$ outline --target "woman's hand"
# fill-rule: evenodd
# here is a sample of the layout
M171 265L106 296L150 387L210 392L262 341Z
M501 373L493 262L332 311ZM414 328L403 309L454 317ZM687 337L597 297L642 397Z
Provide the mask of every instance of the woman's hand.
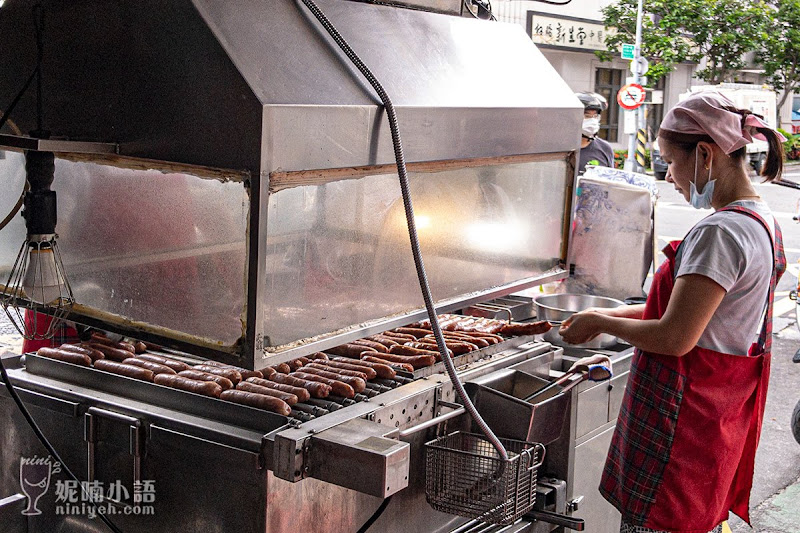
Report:
M590 341L603 332L602 325L604 314L598 310L594 309L589 309L574 314L567 319L559 328L559 333L564 341L570 344L581 344Z

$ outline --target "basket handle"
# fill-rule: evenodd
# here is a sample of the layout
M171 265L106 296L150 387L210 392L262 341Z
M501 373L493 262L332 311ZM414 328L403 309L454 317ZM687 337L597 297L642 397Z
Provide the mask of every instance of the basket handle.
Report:
M533 463L528 465L527 470L530 471L537 469L542 466L546 453L546 449L544 445L540 443L534 443L534 447L523 450L520 454L521 457L526 457L525 461L529 463ZM539 461L534 463L533 460L531 453L532 450L536 450L538 453Z

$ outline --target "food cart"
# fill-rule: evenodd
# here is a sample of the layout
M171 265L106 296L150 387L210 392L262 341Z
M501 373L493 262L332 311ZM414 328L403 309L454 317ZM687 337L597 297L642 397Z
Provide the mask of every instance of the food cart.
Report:
M54 189L58 195L58 241L75 300L68 317L75 322L160 346L155 352L191 363L210 360L257 371L426 319L412 257L385 113L370 88L300 2L192 0L103 5L87 1L43 3L46 24L37 26L30 2L19 0L0 8L0 45L15 52L1 57L0 101L9 101L39 62L42 91L23 94L11 118L25 132L45 125L51 136L0 135L4 150L1 211L8 211L25 182L25 155L34 152L55 153ZM472 428L440 363L373 384L358 397L296 404L286 416L30 354L3 357L9 376L39 426L73 471L88 482L154 487L149 509L122 501L105 512L122 531L355 531L375 515L374 531L550 531L577 523L570 516L581 516L597 532L615 517L594 489L625 384L629 345L609 347L617 375L610 384L583 383L558 398L556 411L538 418L530 433L546 437L546 456L539 470L536 510L508 527L435 511L425 500L425 443L437 436ZM438 313L468 313L471 308L497 309L499 298L570 275L566 262L581 108L571 91L518 27L417 10L339 0L318 3L393 97L401 129L420 243ZM3 386L0 396L0 517L9 532L104 531L107 526L83 512L21 514L30 502L20 495L20 457L47 456ZM501 343L456 357L459 379L522 396L527 379L554 379L588 351L554 346L538 337L509 335ZM0 233L0 274L5 278L26 230L20 216ZM51 488L39 500L40 509L55 509L63 496Z

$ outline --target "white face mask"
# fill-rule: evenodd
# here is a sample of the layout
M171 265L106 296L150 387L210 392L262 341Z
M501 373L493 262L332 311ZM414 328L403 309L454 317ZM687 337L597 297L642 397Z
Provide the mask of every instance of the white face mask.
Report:
M582 125L582 134L587 137L591 138L595 136L599 130L600 126L600 117L593 117L591 118L584 118Z
M709 165L708 176L707 181L701 192L697 191L696 183L697 181L697 171L699 156L698 150L696 148L696 159L694 177L693 182L690 182L690 202L693 207L697 209L707 209L712 207L712 200L716 180L711 180L711 171L713 167L713 158Z

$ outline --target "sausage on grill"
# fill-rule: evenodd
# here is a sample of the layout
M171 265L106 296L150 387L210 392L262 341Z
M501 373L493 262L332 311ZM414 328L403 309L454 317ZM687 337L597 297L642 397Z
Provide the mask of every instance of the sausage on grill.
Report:
M42 347L37 350L37 355L61 361L88 367L92 365L92 358L88 355L74 352L62 349L46 347Z
M304 402L310 399L310 392L304 388L278 383L265 379L252 377L245 380L248 382L279 391L292 394L297 397L300 402Z
M504 324L499 332L503 334L515 336L524 335L533 335L545 333L551 329L551 326L548 321L537 321L539 322L525 323L518 323Z
M98 350L95 349L88 346L84 346L71 344L63 344L58 348L65 350L89 356L92 361L93 361L105 358L104 354Z
M175 370L165 365L149 361L139 359L134 356L123 361L124 364L128 364L140 367L152 371L154 375L163 374L176 374Z
M411 364L415 370L416 369L431 366L436 362L436 358L434 354L428 353L419 354L424 351L418 350L416 354L407 352L410 350L417 350L414 348L402 346L392 347L393 353L387 354L380 354L381 358L387 361ZM406 349L399 352L395 352L396 349Z
M183 362L168 358L152 354L138 354L137 358L142 360L149 361L161 364L169 367L178 372L190 369L189 365Z
M290 406L278 398L240 390L233 389L222 392L220 396L221 399L270 411L286 416L292 412Z
M118 362L121 362L128 358L132 357L132 352L122 349L113 347L106 344L92 342L88 343L90 347L103 353L106 359Z
M336 358L331 362L340 365L344 365L347 367L353 366L360 369L369 369L375 372L377 376L383 379L392 379L396 376L396 372L391 366L384 364L372 362L362 359L363 360L354 361L347 358Z
M242 379L246 379L250 377L255 377L262 378L264 377L261 371L255 370L251 370L236 366L209 360L201 363L203 365L208 365L217 367L222 368L226 368L234 370L240 373Z
M151 382L154 380L154 375L152 371L134 365L126 364L120 362L103 359L94 362L94 368L104 371Z
M355 344L368 347L373 349L376 351L383 353L388 353L388 348L382 343L367 339L359 339L352 342L351 344Z
M362 393L366 388L366 381L359 377L344 375L329 371L330 370L321 369L310 367L305 367L301 370L303 372L319 376L336 381L339 381L348 385L351 386L355 393Z
M327 349L326 351L331 354L358 359L362 351L373 351L377 353L377 351L372 348L357 344L346 344Z
M198 370L188 369L190 370L184 370L178 373L178 375L191 379L199 381L208 381L216 383L221 386L222 390L228 390L234 387L233 383L228 379L222 376L208 373Z
M231 368L208 365L194 365L193 369L202 371L213 374L219 375L227 378L235 385L242 381L242 375L237 371Z
M370 352L364 352L361 361L366 362L384 365L384 366L388 366L394 370L396 369L408 372L413 372L414 368L411 364L405 363L400 363L395 361L391 361L383 359L370 355L369 356Z
M318 363L310 363L302 368L312 368L345 376L357 377L365 381L368 380L367 374L359 370L355 370L336 367Z
M191 379L187 377L173 374L157 374L154 379L155 383L161 385L207 396L219 398L224 389L218 384L211 381L202 381Z
M268 378L272 381L282 384L305 388L313 398L327 398L331 392L331 386L320 382L309 380L299 378L288 374L277 373Z
M337 369L353 371L364 375L363 379L369 380L377 377L377 373L374 369L355 360L348 360L352 362L326 361L315 362L310 365L320 367L324 367L329 369L333 368Z
M330 386L332 392L336 395L352 399L355 395L354 388L340 380L331 379L315 374L304 372L297 372L293 374L300 379L312 381L316 381Z
M262 386L256 384L251 382L244 381L236 385L236 389L275 397L282 400L291 406L296 404L299 401L297 396L293 394Z

